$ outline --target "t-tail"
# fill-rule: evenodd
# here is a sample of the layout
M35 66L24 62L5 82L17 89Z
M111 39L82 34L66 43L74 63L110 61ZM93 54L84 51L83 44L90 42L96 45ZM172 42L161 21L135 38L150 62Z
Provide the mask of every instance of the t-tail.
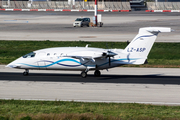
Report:
M125 53L127 55L127 59L131 62L128 63L135 64L144 64L151 49L156 39L158 34L162 32L170 32L172 31L171 28L161 27L144 27L146 28L141 28L140 27L139 32L136 36L124 50L123 53Z

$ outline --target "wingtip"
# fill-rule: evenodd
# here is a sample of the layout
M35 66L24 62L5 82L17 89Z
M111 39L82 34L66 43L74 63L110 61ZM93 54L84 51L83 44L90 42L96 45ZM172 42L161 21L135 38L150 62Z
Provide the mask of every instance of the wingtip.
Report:
M171 32L174 32L176 30L172 29L171 28Z

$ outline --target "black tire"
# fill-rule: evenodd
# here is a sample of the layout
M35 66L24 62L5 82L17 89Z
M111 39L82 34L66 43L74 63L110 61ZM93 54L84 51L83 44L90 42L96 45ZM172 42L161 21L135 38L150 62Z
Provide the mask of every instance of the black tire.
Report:
M27 72L23 72L24 77L25 76L29 75L29 73Z
M81 73L81 77L84 78L88 77L87 76L87 73L83 71Z
M101 74L102 73L98 70L95 70L94 75L94 76L99 77Z

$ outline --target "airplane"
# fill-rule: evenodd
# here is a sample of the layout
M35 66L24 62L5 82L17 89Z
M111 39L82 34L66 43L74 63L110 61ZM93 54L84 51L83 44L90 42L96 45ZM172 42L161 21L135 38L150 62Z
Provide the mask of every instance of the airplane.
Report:
M147 57L157 37L158 33L165 32L169 32L174 31L170 28L164 27L146 27L142 28L139 28L139 32L135 37L127 46L125 49L107 49L88 47L88 44L84 47L59 47L42 49L34 51L23 56L8 64L6 67L21 69L26 69L23 73L24 76L28 75L30 69L47 70L62 70L81 71L81 76L82 78L86 78L87 74L88 71L93 70L95 71L93 75L97 77L101 75L101 74L100 70L107 69L107 70L111 68L129 64L139 65L143 64L147 61Z

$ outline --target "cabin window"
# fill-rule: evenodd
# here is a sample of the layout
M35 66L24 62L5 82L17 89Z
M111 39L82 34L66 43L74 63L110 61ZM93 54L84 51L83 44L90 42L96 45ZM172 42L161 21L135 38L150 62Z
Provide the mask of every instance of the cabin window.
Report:
M36 53L32 52L30 53L29 53L23 56L23 58L30 58L35 57Z
M47 56L51 55L49 54L51 53L47 53Z

